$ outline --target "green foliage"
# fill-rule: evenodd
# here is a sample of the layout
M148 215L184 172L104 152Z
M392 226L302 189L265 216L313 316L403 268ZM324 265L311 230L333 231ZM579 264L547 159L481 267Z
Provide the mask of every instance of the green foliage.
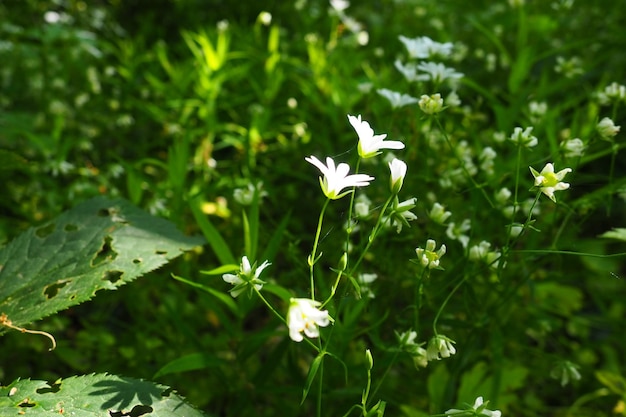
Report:
M144 416L157 417L177 416L192 417L201 417L206 415L189 405L169 387L151 382L136 379L103 374L92 374L57 380L53 383L33 380L19 380L0 388L0 414L5 415L49 416L53 413L59 415L74 415L97 417Z
M50 222L25 232L0 251L0 313L5 314L14 326L22 326L92 298L99 289L114 290L138 277L158 268L174 258L202 243L202 239L186 237L176 230L169 222L149 215L123 200L112 200L96 198L79 205Z
M35 317L35 299L44 309L78 293L95 302L63 311L38 322L38 328L59 336L59 348L51 353L13 331L3 339L0 380L26 376L46 380L77 373L108 371L158 379L181 390L196 405L221 415L260 416L389 414L421 417L470 404L480 395L504 415L607 416L624 409L624 332L626 187L623 130L614 137L601 134L597 124L607 116L624 128L624 9L619 2L409 0L353 3L340 12L321 0L281 2L168 1L103 2L26 0L0 6L0 176L5 181L0 236L5 242L78 202L97 195L121 196L152 213L166 217L187 234L203 234L208 244L138 283L110 293L74 289L76 271L66 283L51 276L72 269L69 256L50 261L40 276L52 280L42 286L12 291L14 298L0 300L10 319L20 315L15 296L28 306L24 316ZM318 172L303 160L308 155L333 158L376 178L368 187L328 205L322 217ZM315 297L335 322L298 344L289 339L286 317L292 297ZM361 114L376 132L407 146L361 162L346 114ZM126 280L101 280L103 271L114 266L112 238L105 234L76 250L77 265L103 261L99 275L88 275L101 287L116 287ZM395 156L409 165L400 200L418 199L413 222L402 223L402 211L389 198L387 162ZM534 184L529 167L539 171L548 163L573 170L564 178L571 186L550 201ZM377 92L383 87L415 98L440 93L446 108L434 117L424 115L418 104L396 107ZM465 75L457 81L427 80L421 68L412 82L400 73L397 64L441 63ZM452 54L412 60L398 36L452 43ZM446 333L457 353L430 361L422 354L435 335ZM234 299L223 274L257 280ZM538 144L527 148L510 140L516 128L531 128ZM442 257L439 269L421 269L423 254ZM445 256L428 250L428 238L447 246ZM47 241L45 227L30 232L35 242ZM401 345L398 334L414 331L412 345ZM71 243L54 219L58 239L67 249ZM265 261L271 263L259 279L253 270ZM2 272L0 286L20 284ZM251 271L240 271L244 254L253 266ZM388 223L389 217L404 225L400 233ZM366 373L365 350L375 359ZM139 245L125 248L127 255L144 247Z

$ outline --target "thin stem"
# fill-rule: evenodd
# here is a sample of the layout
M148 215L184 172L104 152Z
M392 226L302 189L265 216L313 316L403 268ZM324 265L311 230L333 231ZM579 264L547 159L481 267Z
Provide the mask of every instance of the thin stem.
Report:
M319 216L317 229L313 247L311 255L309 257L308 261L310 269L310 283L311 299L315 300L315 293L314 270L314 266L318 259L316 259L317 253L317 249L321 232L324 215L331 199L327 199L324 204L321 211Z
M439 129L443 135L445 140L449 147L452 151L453 155L460 165L463 171L466 176L470 181L475 188L479 189L489 204L491 208L495 207L493 203L484 188L475 181L473 177L466 168L465 163L456 153L452 145L448 136L441 123L437 117L433 117Z
M323 385L324 363L324 358L322 357L319 368L318 390L317 403L317 417L322 417L322 399ZM322 339L318 339L319 347L320 351L322 351L321 340Z
M423 286L424 278L428 276L429 272L428 268L423 268L422 272L418 280L416 287L415 302L414 327L417 332L419 328L419 310L421 309L423 293Z
M360 255L357 261L351 269L349 275L352 276L364 258L380 230L382 221L384 214L391 202L395 195L391 195L387 200L384 205L379 215L376 223L368 239L368 243Z
M353 225L352 222L352 215L354 206L354 202L355 194L356 187L353 187L350 197L350 202L348 211L347 224L346 233L345 252L348 253L349 247L350 237L352 230ZM359 174L361 159L359 156L355 169L355 174ZM348 265L346 263L346 268Z
M396 351L389 364L385 370L382 376L379 380L376 386L371 395L371 397L375 397L378 391L382 385L386 377L396 361L400 352L400 350Z
M452 296L465 281L466 280L468 275L465 275L447 296L436 315L433 322L433 331L435 336L439 335L438 334L437 329L437 323L440 316Z

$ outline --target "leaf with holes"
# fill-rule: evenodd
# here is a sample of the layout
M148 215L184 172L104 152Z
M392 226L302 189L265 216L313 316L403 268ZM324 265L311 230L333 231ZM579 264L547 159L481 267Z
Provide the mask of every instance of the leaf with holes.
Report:
M124 200L110 200L103 198L95 198L79 205L43 226L30 229L21 235L0 251L0 311L5 323L21 326L92 298L99 289L113 290L130 281L165 264L185 251L202 244L204 240L200 238L184 236L170 222L150 215ZM7 327L0 327L1 334Z
M0 387L0 416L26 415L34 417L56 415L71 415L91 417L113 417L132 416L155 417L182 416L187 417L202 417L206 415L189 405L171 389L165 386L147 381L104 374L94 374L72 377L49 384L44 381L18 380L5 387Z

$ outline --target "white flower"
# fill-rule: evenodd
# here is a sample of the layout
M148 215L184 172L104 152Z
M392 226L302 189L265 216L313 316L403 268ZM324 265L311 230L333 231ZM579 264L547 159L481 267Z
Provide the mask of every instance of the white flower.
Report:
M435 252L436 244L435 240L431 239L427 239L426 247L424 250L420 247L416 248L416 253L418 262L424 267L428 267L430 269L439 268L440 263L440 259L446 252L446 247L443 243L439 250Z
M463 234L471 229L471 221L468 219L466 219L459 225L453 222L449 223L446 232L446 234L450 239L457 240L461 243L464 248L466 248L469 242L469 236Z
M371 200L364 194L360 192L355 199L354 206L354 213L355 217L360 218L365 218L369 216L371 204L372 204Z
M405 65L397 59L394 63L395 68L402 73L408 82L412 82L417 80L417 65L413 63L409 63Z
M365 296L372 299L375 298L375 294L371 289L371 283L375 281L378 277L378 275L374 273L359 273L357 276L357 281L359 285L360 289L360 294L363 298Z
M367 186L374 178L364 174L360 174L348 175L350 169L349 165L345 163L341 163L336 167L333 158L326 157L326 166L314 156L306 157L305 160L318 168L325 176L319 178L320 183L323 193L330 199L338 199L350 193L352 190L342 193L342 190L347 187L358 187Z
M232 297L236 297L247 288L252 289L252 285L257 291L260 290L265 282L259 279L260 274L267 266L271 265L268 261L264 261L260 266L256 267L256 265L252 266L248 260L247 256L243 256L242 259L240 269L237 274L223 274L222 278L226 282L236 286L229 291Z
M613 120L607 117L605 117L597 124L596 129L600 135L603 139L610 140L620 132L620 126L616 126L613 121Z
M266 11L262 11L258 16L257 21L266 26L268 26L270 25L272 20L272 14Z
M614 82L606 87L603 92L598 92L597 95L598 102L602 105L608 105L614 102L616 103L622 100L626 100L626 86Z
M411 227L408 222L417 219L417 216L409 210L414 208L416 204L415 203L417 199L413 198L400 202L399 201L396 194L393 202L390 215L385 219L385 223L388 220L390 225L396 225L396 229L397 233L401 232L403 226Z
M400 349L410 354L413 358L414 364L416 368L428 366L427 353L426 349L422 348L423 343L418 344L415 341L417 334L415 331L410 330L410 331L401 333L395 332L397 338L399 339Z
M390 187L393 194L397 194L402 187L404 179L406 175L407 170L407 166L405 162L396 158L395 158L389 163L390 173L391 171L390 180Z
M378 89L377 92L380 95L386 98L390 103L393 108L398 108L413 104L418 102L417 98L411 96L406 94L402 94L398 92L382 88L384 89Z
M450 80L455 81L463 77L465 74L457 72L453 68L449 68L444 65L440 63L428 62L418 64L417 68L425 73L417 76L417 80L423 81L427 81L431 80L435 83L438 84L446 80Z
M585 148L585 146L582 140L578 138L573 138L575 139L570 139L565 141L561 143L561 147L563 151L564 157L569 158L578 157L583 155Z
M445 412L446 416L454 416L458 417L467 416L478 416L497 417L501 417L501 412L498 410L493 410L495 411L485 409L489 402L483 403L483 398L480 396L476 398L474 405L470 408L464 410L456 409L451 409Z
M291 298L287 318L287 322L290 338L294 341L299 342L303 340L302 332L309 338L319 337L319 326L326 327L330 322L331 318L326 310L319 310L320 302L314 300L301 298Z
M534 168L530 167L529 168L535 179L534 185L540 189L542 193L549 197L552 201L556 203L556 200L554 196L555 191L565 190L569 188L571 184L567 183L561 182L567 173L572 172L572 169L566 168L556 173L554 171L554 167L552 163L547 163L544 167L541 172L537 172Z
M428 37L424 36L411 39L401 35L399 37L400 41L404 44L410 57L413 58L423 59L428 58L433 55L439 55L446 57L450 55L453 47L453 43L441 43L434 41Z
M439 93L428 96L429 95L422 95L418 103L421 110L425 113L430 115L435 114L440 112L444 109L443 105L444 103L443 99Z
M438 224L443 225L447 219L451 216L451 211L445 211L445 207L437 202L435 202L430 212L429 211L429 216L434 222Z
M427 359L430 361L435 360L439 360L443 358L447 358L456 353L456 350L453 345L455 342L445 336L441 335L436 335L428 342L427 351Z
M359 138L358 148L358 152L361 158L369 158L379 154L380 149L404 149L404 144L399 141L383 141L388 136L385 134L375 135L373 130L368 122L364 120L362 120L360 115L356 116L348 115L348 120L356 131Z
M566 78L574 78L575 76L583 74L584 70L582 66L582 61L579 57L575 56L569 59L567 59L561 56L557 56L556 61L555 72L563 74Z
M555 366L551 371L550 376L555 379L559 379L563 387L569 383L570 379L575 380L580 380L581 378L580 372L578 370L579 367L573 363L569 361L562 361Z
M531 134L534 127L528 127L524 130L520 127L516 127L513 133L509 139L513 142L521 146L526 146L524 147L530 148L536 146L539 140Z
M340 13L347 9L350 5L350 2L346 0L330 0L330 4L332 8L336 11Z

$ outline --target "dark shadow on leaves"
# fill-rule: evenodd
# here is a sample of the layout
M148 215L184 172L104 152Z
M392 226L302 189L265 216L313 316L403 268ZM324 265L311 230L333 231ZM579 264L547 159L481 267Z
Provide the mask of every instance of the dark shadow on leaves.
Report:
M102 405L102 409L127 410L136 398L138 403L143 406L149 406L161 399L163 390L151 383L143 381L126 378L122 378L119 380L112 381L110 380L100 381L93 384L93 387L100 388L91 392L90 395L101 396L105 400Z

